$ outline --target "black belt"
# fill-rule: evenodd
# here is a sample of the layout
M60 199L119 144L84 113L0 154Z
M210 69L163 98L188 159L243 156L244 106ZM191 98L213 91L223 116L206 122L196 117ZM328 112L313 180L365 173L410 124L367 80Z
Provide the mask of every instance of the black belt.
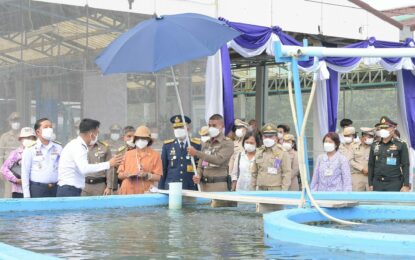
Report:
M30 185L32 185L43 186L52 189L50 188L55 188L57 185L57 183L42 183L30 181Z
M105 183L106 181L106 177L91 177L87 176L86 178L85 176L85 183L88 184L94 184Z
M402 176L381 176L377 177L377 180L381 182L385 182L400 181L402 178Z
M201 179L202 182L205 183L212 183L227 182L227 178L228 178L227 176L213 177L204 177L204 175Z

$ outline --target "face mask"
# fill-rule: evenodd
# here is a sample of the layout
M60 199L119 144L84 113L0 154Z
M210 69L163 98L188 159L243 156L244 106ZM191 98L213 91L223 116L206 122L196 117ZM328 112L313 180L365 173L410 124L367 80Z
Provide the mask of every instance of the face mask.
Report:
M147 147L148 143L148 140L143 139L140 139L136 140L135 144L137 148L142 149L146 147Z
M262 140L264 141L263 142L265 146L266 147L268 148L274 146L275 144L275 140L273 139L267 138Z
M209 127L209 130L208 130L210 137L217 137L219 135L220 131L218 128L213 127Z
M126 141L126 144L130 147L135 147L135 144L131 138L130 140Z
M381 138L388 138L390 135L389 131L385 129L381 129L379 132Z
M174 134L177 139L181 139L181 140L185 139L186 135L186 130L183 128L178 128L174 129Z
M375 132L377 137L380 137L380 131L379 130Z
M201 140L204 144L205 143L210 140L210 136L201 136Z
M292 148L292 144L290 143L283 142L282 147L283 145L283 147L286 151L290 151Z
M35 141L30 139L24 139L22 140L22 144L25 148L29 147L35 143Z
M53 134L53 128L43 128L41 134L41 135L44 139L48 141L52 140Z
M94 139L90 141L90 145L92 146L96 144L98 140L98 133L95 138L96 139ZM92 137L92 134L91 135Z
M348 144L352 143L353 139L352 137L344 137L345 144L346 143Z
M253 131L253 127L251 126L249 126L248 129L249 132L252 132Z
M13 122L12 124L11 122L11 127L13 130L17 130L20 129L20 123L18 122Z
M278 133L277 135L278 139L282 139L283 137L283 133Z
M368 138L365 140L365 144L370 145L372 145L374 140L373 138Z
M244 146L244 150L245 148L246 152L254 152L256 150L256 146L252 144L245 143Z
M117 141L120 137L120 134L116 133L111 133L110 137L113 141Z
M240 128L235 131L235 135L239 138L242 138L244 136L244 132L243 129Z
M324 151L327 152L331 152L335 150L335 144L331 143L324 143Z
M51 138L51 141L55 141L56 139L56 135L53 131Z

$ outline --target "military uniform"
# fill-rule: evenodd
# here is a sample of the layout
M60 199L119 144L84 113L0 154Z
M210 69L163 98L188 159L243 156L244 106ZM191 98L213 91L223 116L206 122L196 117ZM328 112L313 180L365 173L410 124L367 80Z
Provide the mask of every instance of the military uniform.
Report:
M367 173L363 173L364 169L368 170L368 163L370 150L370 146L362 142L362 143L354 145L353 150L352 157L350 161L350 164L352 168L352 191L368 191L369 187ZM372 128L361 128L363 134L371 135L373 137L374 133Z
M111 153L112 154L116 154L119 149L125 144L123 140L121 139L121 135L122 127L117 124L113 124L110 128L110 134L119 134L120 137L116 140L114 140L110 138L109 139L104 141L107 145L108 143Z
M229 177L228 168L230 158L233 153L233 142L229 138L225 137L223 133L221 133L216 137L211 139L204 144L201 151L197 151L196 155L199 159L197 172L199 177L201 178L201 190L207 192L228 191L228 186L227 181Z
M369 165L368 174L368 178L369 186L373 186L373 191L400 191L403 185L410 187L409 178L409 157L407 144L399 139L391 138L386 144L383 140L373 143L370 149L368 167ZM382 117L379 127L382 128L387 128L391 126L395 126L398 125L386 117Z
M114 171L112 167L110 169L102 171L98 173L92 173L85 176L85 186L80 196L99 196L103 195L106 188L108 188L112 191L117 189L118 183L114 183ZM107 143L99 141L93 146L88 148L88 161L90 164L94 164L109 161L111 158L111 152Z
M280 144L276 143L271 147L267 147L263 146L257 149L255 156L255 161L252 166L252 186L258 190L266 190L287 191L291 184L291 163L290 156ZM277 128L272 124L266 124L263 129L263 135L277 135Z
M339 147L339 152L345 156L348 159L349 163L352 159L353 155L353 150L356 145L359 145L359 143L355 143L354 140L350 143L342 142ZM343 132L343 136L354 135L356 132L354 127L346 127Z

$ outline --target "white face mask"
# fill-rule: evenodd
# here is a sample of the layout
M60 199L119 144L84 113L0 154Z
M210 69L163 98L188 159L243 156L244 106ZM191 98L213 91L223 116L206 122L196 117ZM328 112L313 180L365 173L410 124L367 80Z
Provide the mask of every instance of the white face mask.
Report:
M251 153L249 152L254 152L256 150L256 146L252 144L246 143L244 145L244 150L245 148L246 152Z
M373 138L368 138L365 140L365 144L370 145L372 145L374 140Z
M178 128L174 129L174 134L177 139L184 140L186 136L186 130L183 128Z
M143 139L140 139L136 140L135 144L137 148L142 149L146 147L147 147L148 143L148 140Z
M275 141L274 139L266 138L262 140L264 141L263 142L265 146L266 147L268 148L273 146L275 145Z
M335 149L335 144L333 143L329 143L325 142L324 145L324 151L327 152L333 152Z
M18 122L13 122L12 124L11 122L11 127L13 130L17 130L20 129L20 123Z
M353 142L353 138L351 137L344 137L344 140L346 144L349 144Z
M201 136L201 140L204 144L205 143L210 140L210 136Z
M390 136L390 132L389 131L385 129L381 129L379 132L381 138L388 138Z
M22 144L25 148L29 147L35 143L35 141L30 139L24 139L22 140Z
M92 146L96 144L98 140L98 133L95 138L96 139L94 139L90 141L90 145ZM92 137L92 132L91 135Z
M277 135L278 139L282 139L283 137L283 133L278 133Z
M110 138L114 141L115 141L119 140L120 136L120 134L118 133L111 133Z
M133 140L131 139L127 141L126 140L126 144L130 147L135 147L135 144Z
M244 130L242 128L238 128L235 132L235 134L238 138L242 138L244 135Z
M220 130L217 128L213 127L209 127L209 130L208 130L210 137L216 137L220 134Z
M292 144L291 143L283 142L282 144L283 148L287 151L290 151L292 148Z
M41 134L41 135L45 140L50 141L52 140L53 136L53 128L43 128Z

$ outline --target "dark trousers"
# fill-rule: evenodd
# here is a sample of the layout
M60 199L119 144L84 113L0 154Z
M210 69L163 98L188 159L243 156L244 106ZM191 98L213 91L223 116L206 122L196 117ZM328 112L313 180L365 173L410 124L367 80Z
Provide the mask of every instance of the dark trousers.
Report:
M76 197L81 195L82 189L79 189L73 186L68 185L64 185L62 186L58 186L57 195L55 196L60 197Z
M30 196L31 198L50 197L56 197L57 187L57 185L55 184L47 184L35 182L33 182L31 180L29 190L30 188Z
M399 192L403 185L403 181L400 179L396 179L391 181L383 182L379 180L375 179L373 182L373 190L376 191L387 191L394 192L392 191Z
M12 192L12 198L23 198L23 193L16 192Z

